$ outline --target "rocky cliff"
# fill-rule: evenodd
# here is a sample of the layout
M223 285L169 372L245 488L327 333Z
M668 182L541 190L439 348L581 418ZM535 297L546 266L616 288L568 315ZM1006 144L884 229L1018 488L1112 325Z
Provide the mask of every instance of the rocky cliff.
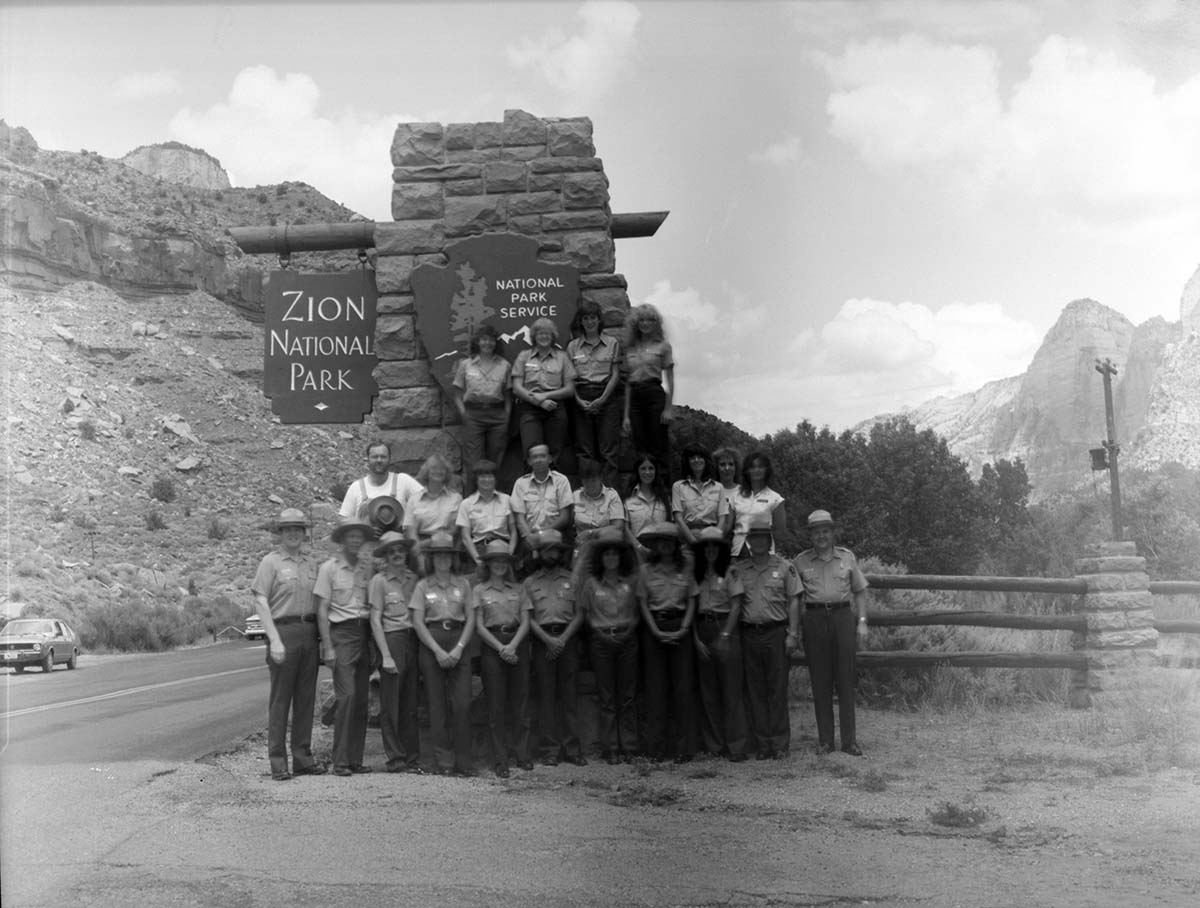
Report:
M1020 458L1025 464L1037 497L1073 489L1091 480L1089 451L1107 437L1102 378L1095 368L1097 360L1111 359L1118 371L1114 379L1114 409L1123 465L1151 468L1170 462L1200 468L1200 334L1158 317L1135 327L1124 316L1093 300L1081 299L1068 304L1043 341L1024 374L990 383L973 393L937 399L905 412L917 427L937 431L976 474L984 463ZM879 417L855 428L860 432L884 417ZM1189 297L1185 292L1182 315L1187 319Z
M226 233L227 227L240 225L344 222L360 217L302 182L248 188L210 189L166 181L90 151L69 152L40 149L29 131L0 122L0 209L5 213L0 228L0 270L11 287L49 291L79 280L93 281L130 296L202 291L233 304L252 318L261 312L263 283L266 273L278 266L273 256L244 256ZM292 266L311 271L336 270L359 267L355 254L342 252L293 255ZM214 161L202 152L188 152Z
M122 163L148 176L200 189L215 190L225 190L231 188L229 177L217 159L202 150L176 142L168 142L159 144L140 146L119 159Z

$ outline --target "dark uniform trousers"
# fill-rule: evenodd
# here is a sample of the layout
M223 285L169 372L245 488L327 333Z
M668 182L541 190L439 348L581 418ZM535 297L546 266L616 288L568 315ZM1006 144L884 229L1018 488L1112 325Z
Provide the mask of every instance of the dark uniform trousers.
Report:
M518 424L522 447L522 451L527 453L530 447L541 444L547 445L554 456L558 459L566 446L568 433L567 400L558 400L556 409L548 411L523 401L518 402Z
M529 690L530 648L529 642L526 638L517 648L518 663L514 664L506 663L493 648L482 642L480 648L480 667L488 709L488 727L494 765L507 767L512 759L518 763L529 760L531 721L528 708ZM509 644L515 635L515 629L507 632L490 628L494 637L503 645Z
M717 655L716 645L727 619L725 614L716 619L709 619L698 615L696 628L700 640L709 650L709 660L696 659L701 718L701 732L707 751L712 754L740 755L745 752L747 731L744 692L744 676L741 639L736 633L725 639L726 651L724 658Z
M271 659L268 645L267 658L270 682L268 714L268 752L272 774L288 771L286 742L289 717L291 713L291 748L293 770L302 771L314 765L311 744L319 663L318 631L315 623L281 619L276 624L285 652L283 663L277 664Z
M833 714L833 692L837 692L841 741L843 747L856 744L855 713L856 647L856 611L847 605L832 609L821 606L811 607L806 602L802 615L802 637L811 683L819 742L832 747L834 743Z
M631 437L636 452L647 452L656 456L665 464L669 462L669 427L660 421L666 405L666 394L661 381L630 382L629 389L629 414L631 426Z
M643 674L646 710L645 752L652 757L665 756L673 753L678 756L692 756L695 750L693 726L694 649L690 633L675 643L662 643L644 629L643 634ZM682 615L666 618L654 616L660 632L675 632L682 626Z
M425 685L431 734L438 768L464 771L472 769L470 713L471 676L470 657L465 651L456 666L447 670L440 667L434 654L428 647L421 646L419 659L421 673ZM450 622L449 630L436 620L427 625L432 637L443 650L450 652L458 643L462 630L462 622Z
M351 619L330 624L331 643L334 651L333 686L335 699L333 761L336 768L362 765L368 714L369 681L370 669L369 627L366 619Z
M622 416L618 406L618 395L615 391L597 413L585 414L577 405L573 405L574 418L573 422L576 452L581 461L591 461L601 468L604 484L615 489L618 478L618 459ZM576 393L581 400L590 401L599 399L608 383L594 383L576 382Z
M565 758L581 756L581 744L578 734L578 713L576 699L576 683L579 661L578 638L573 636L556 659L549 658L549 650L539 638L533 639L532 660L538 695L538 718L543 755ZM548 625L543 627L554 636L560 635L567 625Z
M418 651L421 645L411 628L385 632L385 641L390 655L396 666L396 673L379 671L380 725L382 741L387 760L387 769L418 765L420 757L418 719Z
M507 446L509 421L503 403L491 404L468 404L464 405L466 412L463 421L464 428L463 439L464 448L462 461L468 472L466 496L475 492L475 481L472 466L485 457L497 465L501 464Z
M759 751L769 754L787 754L790 743L790 728L787 699L789 662L786 651L787 621L756 624L742 623L741 636L747 707L751 730L756 740Z
M635 629L629 628L617 634L593 627L589 639L589 656L594 673L598 703L597 736L602 752L636 754L637 730L636 700L638 673L638 636Z

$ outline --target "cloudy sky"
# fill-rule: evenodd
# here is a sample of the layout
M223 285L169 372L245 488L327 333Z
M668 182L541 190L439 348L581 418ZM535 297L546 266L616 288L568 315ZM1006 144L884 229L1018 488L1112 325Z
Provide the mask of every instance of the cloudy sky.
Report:
M655 303L666 313L677 359L677 398L761 434L808 420L835 428L1023 371L1044 334L1069 300L1090 296L1139 322L1157 316L1177 321L1181 289L1200 263L1200 13L1185 2L749 2L589 2L577 3L19 5L0 1L0 117L29 129L42 146L120 156L140 144L178 139L219 157L237 186L303 180L374 220L389 218L391 136L397 121L498 121L508 107L546 116L590 116L611 186L613 211L671 210L657 237L618 241L617 269L629 278L631 299Z

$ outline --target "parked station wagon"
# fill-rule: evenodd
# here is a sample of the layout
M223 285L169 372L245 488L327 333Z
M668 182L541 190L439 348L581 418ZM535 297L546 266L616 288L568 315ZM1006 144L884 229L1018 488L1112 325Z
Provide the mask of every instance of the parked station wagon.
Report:
M47 618L20 618L9 621L0 631L0 666L12 666L17 673L23 672L26 666L37 665L45 672L51 672L55 663L65 663L69 669L76 669L79 652L79 643L75 632L62 620Z

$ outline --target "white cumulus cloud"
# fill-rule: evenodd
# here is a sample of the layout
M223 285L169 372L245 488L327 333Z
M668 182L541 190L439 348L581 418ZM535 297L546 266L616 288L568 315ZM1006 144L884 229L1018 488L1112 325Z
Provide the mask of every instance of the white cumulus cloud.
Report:
M680 290L674 290L669 280L658 280L643 301L653 305L662 313L668 331L677 326L690 333L707 332L717 325L719 314L716 306L702 299L698 291L691 287Z
M770 144L761 150L750 153L749 158L750 162L780 166L800 160L802 150L800 136L792 135Z
M898 38L852 43L838 56L820 58L834 85L827 104L832 132L855 148L865 162L882 170L921 166L978 192L995 191L1047 206L1084 224L1191 216L1200 195L1200 74L1168 89L1158 85L1151 74L1111 52L1094 49L1081 40L1052 36L1044 40L1029 62L1028 74L1007 89L1002 88L998 55L989 47L942 44L914 34Z
M311 77L302 73L277 74L270 66L260 65L243 69L234 80L227 99L204 110L180 109L168 126L172 137L216 155L244 186L295 180L309 183L329 197L369 217L381 220L390 220L391 180L390 146L397 123L421 119L404 114L383 114L346 108L323 113L320 108L320 89Z
M178 75L171 71L155 71L151 72L133 72L122 75L113 83L112 94L117 100L130 102L146 100L151 98L171 96L180 92L181 84Z
M578 14L582 30L570 36L557 29L552 29L537 37L528 37L506 49L508 60L516 68L534 71L573 104L586 105L607 93L621 77L629 74L635 51L636 32L641 13L633 3L622 0L590 0L579 7Z

